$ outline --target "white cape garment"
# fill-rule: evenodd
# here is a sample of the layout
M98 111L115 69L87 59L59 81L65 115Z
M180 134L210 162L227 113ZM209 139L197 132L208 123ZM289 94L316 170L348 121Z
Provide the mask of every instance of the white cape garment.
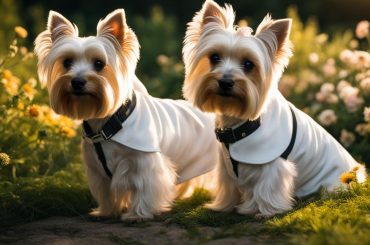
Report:
M292 136L293 124L290 108L294 111L297 121L297 132L294 146L287 159L294 163L297 169L298 175L296 182L295 195L301 197L316 192L321 187L331 190L335 187L340 185L340 175L344 172L352 170L357 163L352 157L336 140L308 115L298 109L284 98L278 90L272 93L270 102L265 107L261 116L261 125L257 130L247 137L230 145L229 148L231 157L240 163L251 164L266 164L278 158L285 151L289 144Z
M155 98L149 95L136 91L136 95L137 101L136 106L132 113L122 125L122 129L113 136L111 140L133 149L144 152L160 152L172 161L175 165L178 176L177 183L180 183L213 170L216 165L218 157L219 144L212 129L215 127L215 115L208 113L204 113L190 105L187 101Z

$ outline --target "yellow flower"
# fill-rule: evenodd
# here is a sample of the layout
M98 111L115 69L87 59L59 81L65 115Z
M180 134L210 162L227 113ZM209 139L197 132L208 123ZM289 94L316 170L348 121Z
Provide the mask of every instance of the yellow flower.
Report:
M18 92L20 81L17 77L13 76L10 77L10 78L6 78L5 79L5 74L4 77L1 81L1 84L2 82L8 94L12 95L16 95ZM6 75L6 77L8 77L8 75Z
M27 114L32 117L38 117L40 114L40 107L37 105L30 105L27 109L26 114Z
M22 38L26 38L28 35L28 33L26 29L20 26L16 26L14 29L15 32L18 37Z
M3 72L3 78L8 79L6 80L11 80L11 79L13 76L11 71L7 69L6 68Z
M354 172L344 172L340 177L340 181L344 184L350 184L351 182L355 182L357 181L356 176Z
M1 154L0 152L0 165L5 166L9 164L10 162L10 158L8 154L2 152Z
M75 136L76 136L76 134L75 130L69 127L62 127L61 130L62 134L69 138L71 138Z
M24 108L24 104L21 102L19 102L17 106L17 107L19 110L23 110Z
M23 85L23 90L26 96L31 100L33 99L36 92L36 90L28 83L27 83Z

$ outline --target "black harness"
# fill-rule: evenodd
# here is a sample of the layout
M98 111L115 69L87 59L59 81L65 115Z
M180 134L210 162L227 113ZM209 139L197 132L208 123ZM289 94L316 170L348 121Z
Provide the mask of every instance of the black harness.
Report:
M255 120L249 120L245 122L241 125L234 129L230 128L216 128L215 131L217 139L224 144L228 151L235 175L238 177L238 168L239 162L233 159L230 154L229 149L229 145L238 141L248 136L257 130L261 126L260 117ZM289 155L293 148L295 142L297 130L297 122L295 114L291 107L290 109L292 114L293 124L293 128L291 140L286 150L282 153L280 157L284 159L287 159Z
M110 118L102 127L100 131L95 134L87 121L83 121L84 139L94 144L95 150L105 172L111 179L112 174L108 167L102 146L100 142L103 141L108 140L112 137L119 131L122 129L122 123L130 116L136 105L136 96L133 91L132 99L127 99L122 105Z

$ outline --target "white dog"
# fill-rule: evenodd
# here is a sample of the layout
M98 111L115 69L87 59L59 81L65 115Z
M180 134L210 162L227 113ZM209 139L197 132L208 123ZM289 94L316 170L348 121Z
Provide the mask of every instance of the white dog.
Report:
M214 134L206 129L214 126L214 115L205 114L191 106L188 102L154 98L147 94L146 89L136 77L134 72L139 55L139 44L134 33L126 24L124 11L120 9L113 12L97 24L97 35L84 38L78 37L78 28L61 15L51 10L49 16L47 29L38 36L35 43L35 50L39 58L38 71L40 79L48 88L51 106L57 113L66 115L75 119L83 119L85 134L83 142L83 153L90 189L99 206L92 214L98 216L113 216L122 214L122 220L139 220L152 218L154 214L167 210L176 196L195 186L203 187L204 183L209 184L215 183L212 172L216 164L219 145ZM191 179L198 176L195 181Z
M200 11L188 25L183 52L186 72L186 77L183 89L185 98L204 111L216 113L216 133L220 141L224 143L222 152L221 181L222 187L215 201L210 207L217 210L230 210L236 206L240 214L256 214L260 216L269 216L292 209L294 196L302 197L317 191L322 187L331 190L341 185L339 179L342 173L348 171L357 171L357 182L363 182L366 177L365 168L356 162L344 148L328 133L308 116L286 100L277 89L278 81L292 54L289 38L291 26L291 19L273 20L267 15L253 36L250 27L234 27L234 13L231 6L221 7L211 0L207 0Z

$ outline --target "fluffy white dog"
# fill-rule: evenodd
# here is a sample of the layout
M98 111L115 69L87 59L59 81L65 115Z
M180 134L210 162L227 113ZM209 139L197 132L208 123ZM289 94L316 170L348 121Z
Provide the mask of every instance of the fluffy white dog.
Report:
M317 192L321 186L331 191L340 185L339 176L346 171L357 171L357 182L363 182L366 177L365 168L356 162L344 148L328 133L312 119L286 100L279 92L277 86L282 73L292 54L289 38L292 19L273 20L267 15L258 27L255 36L249 27L234 27L234 11L228 4L224 9L212 0L207 0L188 26L183 51L186 73L186 77L183 89L184 96L203 111L216 113L216 133L220 141L224 143L222 151L221 176L221 188L215 201L210 207L217 210L232 210L235 206L240 214L256 214L260 216L269 216L292 209L294 195L300 197Z
M206 129L214 127L214 115L206 114L194 108L186 101L153 98L147 93L145 88L135 76L135 70L139 55L139 44L134 33L126 24L124 11L120 9L113 12L97 24L97 35L84 38L78 37L78 28L61 15L51 10L49 16L47 29L37 37L35 50L39 59L38 70L40 79L48 88L51 106L57 113L66 115L74 119L83 119L85 134L83 142L83 153L90 190L100 206L90 214L97 216L114 216L122 214L122 220L139 220L152 218L154 214L167 210L176 196L184 193L196 186L203 187L215 183L212 172L216 164L219 145L214 134Z

